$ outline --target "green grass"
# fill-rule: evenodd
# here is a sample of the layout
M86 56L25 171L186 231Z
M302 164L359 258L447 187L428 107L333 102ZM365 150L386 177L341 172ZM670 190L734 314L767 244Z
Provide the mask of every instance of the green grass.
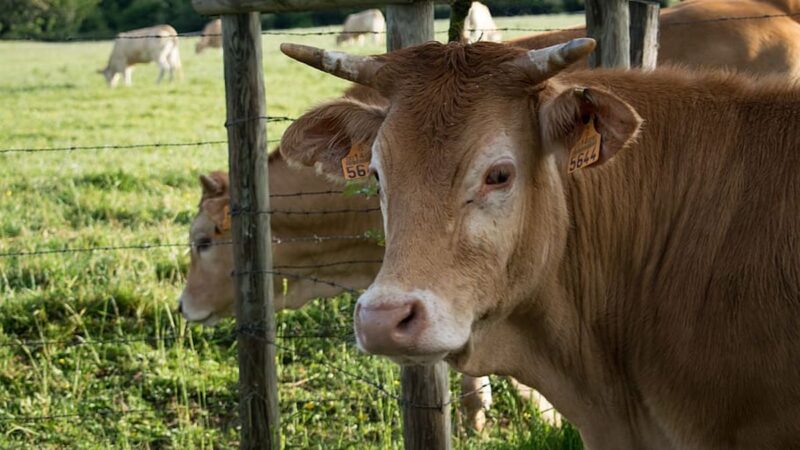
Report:
M204 448L232 448L238 446L236 347L231 320L212 330L187 324L173 312L187 264L186 248L166 247L152 249L0 258L0 448ZM133 88L108 89L94 70L103 66L110 50L111 42L69 43L0 42L0 148L225 140L222 53L213 50L196 57L191 38L181 43L185 78L182 82L155 86L156 69L153 65L135 68ZM102 150L25 154L0 154L0 253L53 248L184 242L198 198L197 174L227 166L225 144L191 147ZM398 368L384 359L358 354L349 339L284 339L278 352L283 440L287 448L402 448L398 403L368 385L342 373L340 369L383 385L393 395L398 394ZM455 449L581 448L577 434L569 425L555 430L540 422L533 407L516 399L505 380L494 378L495 403L488 431L477 437L455 427ZM263 39L269 114L295 117L314 104L340 94L348 84L286 59L277 50L279 42L290 41L332 47L334 36L288 37L268 36ZM353 298L347 296L317 301L300 311L280 313L279 333L311 333L320 329L350 329ZM580 16L514 17L497 21L501 27L558 27L581 22ZM268 125L268 138L277 139L287 124ZM382 48L375 46L353 51L378 54ZM24 420L15 417L55 416L48 420ZM15 345L24 341L46 341L40 344ZM437 22L437 29L446 29L446 23Z

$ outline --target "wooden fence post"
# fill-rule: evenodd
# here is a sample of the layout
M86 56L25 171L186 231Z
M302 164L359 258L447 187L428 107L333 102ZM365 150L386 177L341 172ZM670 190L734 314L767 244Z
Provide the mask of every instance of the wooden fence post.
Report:
M400 5L390 4L386 6L387 32L387 51L390 51L423 43L434 39L433 22L434 4L432 0L426 0L406 5Z
M631 67L640 67L645 70L652 70L656 68L657 62L659 27L659 14L660 6L658 2L647 0L630 0L629 4L630 20L630 63Z
M586 14L587 36L593 38L597 41L597 47L589 58L590 67L609 67L630 68L629 13L628 0L585 0Z
M406 450L449 450L451 446L451 426L450 419L448 366L443 362L429 366L405 366L401 368L401 377L404 446ZM434 39L433 18L433 1L427 0L408 5L387 5L387 50L391 51L405 47L420 44ZM426 408L426 406L442 405L441 408Z
M460 42L463 38L463 33L465 29L465 21L471 7L472 0L451 0L450 5L451 9L448 33L448 42Z
M272 278L270 272L272 267L270 226L268 180L265 118L266 104L262 63L261 26L259 13L222 15L224 68L226 96L232 226L236 296L236 313L239 372L239 415L241 423L241 449L276 449L280 447L278 399L274 341L275 333Z

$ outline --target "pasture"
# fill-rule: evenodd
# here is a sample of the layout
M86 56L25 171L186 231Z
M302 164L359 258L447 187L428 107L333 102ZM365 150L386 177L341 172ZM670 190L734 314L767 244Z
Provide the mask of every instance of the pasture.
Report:
M212 329L188 324L174 311L188 261L186 245L11 257L7 254L50 249L185 244L200 194L197 175L228 166L225 143L177 147L0 153L0 325L0 448L234 448L238 445L236 344L231 319ZM195 56L193 38L181 39L184 81L155 86L156 65L138 66L134 71L132 88L109 89L96 70L104 66L111 49L110 41L65 43L0 42L0 149L225 141L225 103L221 51L212 49ZM314 334L326 336L284 339L277 352L282 428L285 448L402 449L402 434L398 402L385 393L398 395L398 368L387 360L357 353L351 335L353 296L317 300L304 309L278 315L278 335ZM495 404L487 430L480 437L454 427L454 449L578 449L582 444L572 427L552 428L540 421L536 409L516 399L505 380L493 378ZM332 48L336 36L267 36L263 38L268 115L296 117L312 105L341 94L347 83L291 61L278 52L278 43L288 41ZM545 28L580 24L580 15L497 18L498 27ZM268 123L268 136L272 148L288 122ZM381 53L381 45L348 50L363 53ZM447 22L437 21L436 30L446 30ZM529 33L505 31L504 38Z

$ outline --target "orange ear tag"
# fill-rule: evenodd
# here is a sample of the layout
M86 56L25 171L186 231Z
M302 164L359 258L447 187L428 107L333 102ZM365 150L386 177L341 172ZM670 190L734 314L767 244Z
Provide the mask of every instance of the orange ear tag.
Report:
M586 125L580 137L570 150L568 173L569 175L579 169L589 166L599 161L600 157L601 136L597 131L594 124L594 120L590 120Z
M223 209L223 217L221 229L222 232L229 230L231 227L231 217L230 212L229 205L225 205Z
M343 175L345 179L349 180L361 178L368 176L369 172L369 164L371 157L371 151L366 143L361 142L352 145L348 153L341 161Z

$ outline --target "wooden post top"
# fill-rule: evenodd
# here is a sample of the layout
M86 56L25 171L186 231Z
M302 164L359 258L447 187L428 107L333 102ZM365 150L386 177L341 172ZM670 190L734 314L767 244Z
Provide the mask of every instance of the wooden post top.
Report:
M380 7L393 4L409 4L414 3L418 0L192 0L193 8L201 15L211 15L234 14L253 12L271 13L305 11L342 8L375 7ZM447 0L438 0L445 4Z

